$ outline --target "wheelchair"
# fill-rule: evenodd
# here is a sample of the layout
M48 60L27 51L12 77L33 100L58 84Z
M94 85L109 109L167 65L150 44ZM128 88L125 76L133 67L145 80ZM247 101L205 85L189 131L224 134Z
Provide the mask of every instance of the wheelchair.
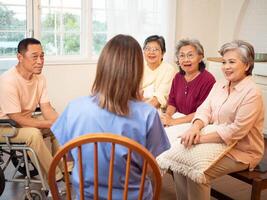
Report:
M0 143L0 197L5 189L5 182L13 182L24 183L25 194L23 199L28 200L39 200L46 199L49 189L44 179L38 159L34 151L24 143L16 143L10 142L10 138L16 135L18 126L16 122L10 119L0 119L0 127L8 127L12 128L12 131L8 133L1 135L5 138L5 142ZM41 184L41 192L37 190L31 189L31 183L37 183ZM8 178L5 177L7 173L5 173L7 167L12 164L14 168L13 172L9 171ZM27 153L30 152L33 154L34 162L31 161ZM39 174L39 179L33 178ZM5 155L6 161L3 160L4 155ZM19 178L22 177L17 175L21 174L23 178Z

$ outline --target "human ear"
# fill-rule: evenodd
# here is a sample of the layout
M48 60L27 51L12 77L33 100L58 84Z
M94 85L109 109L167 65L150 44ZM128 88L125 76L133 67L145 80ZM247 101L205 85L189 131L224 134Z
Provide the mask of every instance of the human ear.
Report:
M17 53L17 58L20 64L22 62L23 56L21 53Z

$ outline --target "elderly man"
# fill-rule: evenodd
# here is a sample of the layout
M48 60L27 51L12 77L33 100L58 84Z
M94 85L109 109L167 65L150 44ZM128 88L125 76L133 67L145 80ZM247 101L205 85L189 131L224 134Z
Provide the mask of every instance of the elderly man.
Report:
M0 76L0 119L11 119L18 123L22 128L19 128L16 136L11 138L11 142L24 142L35 151L43 171L46 176L48 175L48 171L52 160L52 156L43 138L45 132L50 134L52 145L52 152L55 153L59 146L56 140L50 131L49 132L51 126L58 116L57 112L52 107L48 98L45 77L41 74L44 63L44 53L40 41L33 38L26 38L19 42L17 52L18 64ZM35 110L37 106L40 106L42 112L43 118L35 118L31 115ZM0 141L6 140L1 135L11 130L7 128L0 127ZM57 180L59 180L63 177L60 169L57 169ZM32 158L31 154L28 155Z

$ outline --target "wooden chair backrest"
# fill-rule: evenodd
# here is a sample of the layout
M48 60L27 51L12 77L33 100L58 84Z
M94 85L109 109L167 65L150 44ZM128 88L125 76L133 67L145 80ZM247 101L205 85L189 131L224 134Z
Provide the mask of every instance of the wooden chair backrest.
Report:
M61 160L63 160L64 171L65 171L64 175L66 186L66 199L70 200L71 196L70 179L69 174L67 171L67 162L68 152L74 148L78 148L78 163L74 164L79 166L79 191L80 199L83 200L85 199L84 194L84 183L82 163L86 161L82 161L82 145L92 143L94 143L94 200L98 200L98 143L104 142L112 144L110 160L109 166L108 189L108 195L107 199L112 200L113 169L114 165L115 151L115 145L118 144L127 148L128 148L127 162L126 167L124 190L123 199L126 200L128 192L128 185L130 170L131 157L131 153L134 152L140 155L143 159L143 166L138 199L142 200L144 189L145 178L147 174L148 168L148 164L152 172L154 180L153 187L153 199L159 199L160 190L161 186L161 176L159 168L155 159L151 153L147 149L137 142L133 140L126 137L113 134L109 133L97 133L93 134L87 134L76 138L70 141L63 146L57 153L53 159L52 163L49 170L48 181L53 199L58 200L60 199L59 193L56 182L55 175L55 170Z

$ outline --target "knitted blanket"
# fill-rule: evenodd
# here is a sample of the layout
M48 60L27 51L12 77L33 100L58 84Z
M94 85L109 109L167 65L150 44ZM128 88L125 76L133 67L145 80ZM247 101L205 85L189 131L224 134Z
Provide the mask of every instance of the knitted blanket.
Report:
M227 153L234 145L228 146L224 144L216 143L208 143L195 145L189 149L184 148L184 145L180 143L180 138L178 138L184 131L190 127L190 123L184 124L166 128L166 131L169 138L171 144L171 148L159 155L156 159L163 173L170 169L175 173L179 173L183 175L188 177L194 181L200 183L205 183L206 181L204 172L208 169ZM201 134L207 134L212 132L216 130L216 125L209 125L203 129Z

